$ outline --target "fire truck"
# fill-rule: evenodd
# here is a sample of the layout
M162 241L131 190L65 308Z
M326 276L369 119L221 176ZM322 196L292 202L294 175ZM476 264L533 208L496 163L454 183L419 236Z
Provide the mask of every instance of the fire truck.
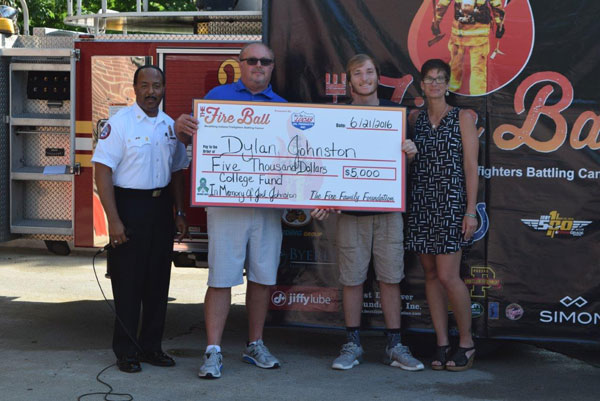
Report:
M109 117L122 108L136 102L131 81L137 66L151 63L163 69L166 76L166 90L161 109L172 117L191 112L193 98L200 98L215 86L237 80L240 74L237 56L244 43L261 40L261 0L195 2L203 10L195 12L148 12L148 1L138 0L136 12L112 12L106 8L106 0L97 14L81 14L81 1L68 0L67 24L86 29L84 33L35 27L30 35L26 1L21 1L24 24L22 35L16 32L16 13L3 6L0 28L0 111L3 119L0 132L0 241L18 238L44 240L49 250L58 254L69 254L71 244L77 247L102 247L108 242L107 221L94 186L92 156L98 134ZM179 266L204 266L207 252L206 217L203 208L187 208L190 237L174 245L174 263Z

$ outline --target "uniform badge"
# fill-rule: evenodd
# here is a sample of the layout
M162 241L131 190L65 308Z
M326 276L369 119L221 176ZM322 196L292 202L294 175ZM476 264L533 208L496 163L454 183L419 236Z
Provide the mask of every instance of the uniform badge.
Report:
M168 135L170 139L176 139L176 137L175 136L171 125L169 125L168 128Z
M111 128L110 124L107 123L103 128L100 134L99 139L103 139L101 140L108 138L111 132Z

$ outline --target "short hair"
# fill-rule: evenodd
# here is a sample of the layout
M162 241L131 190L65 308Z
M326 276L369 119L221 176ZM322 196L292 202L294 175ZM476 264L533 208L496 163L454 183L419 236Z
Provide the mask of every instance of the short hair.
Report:
M261 42L249 42L242 47L239 54L240 59L247 48L253 45L260 45L267 49L270 54L271 58L274 60L275 58L273 50L268 46L265 44Z
M440 70L444 72L446 76L446 81L449 81L451 73L450 67L447 63L440 59L428 59L423 65L421 69L421 79L425 78L428 72L434 69Z
M154 65L150 64L146 64L139 67L137 69L134 74L133 82L133 86L137 84L138 76L140 72L141 71L145 69L152 69L157 70L160 74L162 78L162 82L164 86L165 84L165 75L163 71L158 67Z
M355 55L349 59L346 65L346 71L348 83L350 81L351 71L354 68L363 64L367 61L371 61L375 68L378 80L380 76L380 69L378 65L372 57L366 54L359 53Z

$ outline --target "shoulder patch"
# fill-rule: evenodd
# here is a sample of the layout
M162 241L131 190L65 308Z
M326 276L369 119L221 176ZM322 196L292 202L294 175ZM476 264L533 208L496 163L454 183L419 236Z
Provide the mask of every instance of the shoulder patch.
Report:
M111 132L111 128L110 124L107 123L103 128L100 134L99 139L104 139L108 138Z

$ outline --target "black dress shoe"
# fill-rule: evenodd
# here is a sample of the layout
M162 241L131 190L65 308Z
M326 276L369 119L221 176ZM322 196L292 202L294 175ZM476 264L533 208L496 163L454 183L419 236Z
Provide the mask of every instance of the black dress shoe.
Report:
M155 366L166 367L170 367L175 365L175 360L161 350L157 352L153 352L145 353L140 355L140 361L148 363Z
M123 358L118 358L116 363L118 368L122 371L128 373L136 373L141 371L141 368L139 359L135 357L121 357Z

